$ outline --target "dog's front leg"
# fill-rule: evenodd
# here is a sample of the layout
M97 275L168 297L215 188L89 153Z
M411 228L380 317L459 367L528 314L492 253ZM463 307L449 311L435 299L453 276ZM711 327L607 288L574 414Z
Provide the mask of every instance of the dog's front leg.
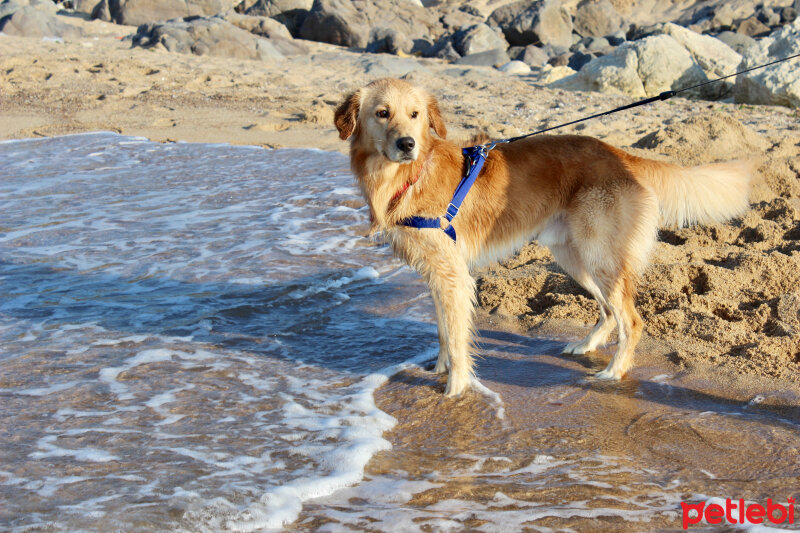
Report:
M440 328L440 343L443 339L446 349L444 356L449 362L449 374L445 394L449 397L458 396L469 387L473 370L473 361L470 352L475 293L475 283L469 272L466 262L459 254L447 254L446 260L436 263L428 274L429 286L440 309L437 313L444 324L444 328ZM441 347L437 369L439 369L443 359Z
M446 325L446 318L444 314L443 307L437 291L432 290L431 293L433 298L437 322L437 328L439 340L439 352L436 364L433 372L439 374L443 374L447 372L450 366L450 362L448 350L448 341Z

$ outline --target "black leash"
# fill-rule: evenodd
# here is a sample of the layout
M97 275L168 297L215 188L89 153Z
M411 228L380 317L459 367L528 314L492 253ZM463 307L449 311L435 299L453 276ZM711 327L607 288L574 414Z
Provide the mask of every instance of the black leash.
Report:
M441 229L456 243L456 233L452 222L468 192L476 180L490 151L499 144L509 143L542 133L599 117L658 101L666 100L678 94L754 70L762 68L795 58L800 57L800 53L766 64L754 67L723 77L701 83L675 91L666 91L656 96L639 101L598 114L512 138L497 140L481 145L463 149L463 153L468 161L466 173L457 187L452 199L447 208L445 215L438 217L411 216L398 222L398 225L420 229Z
M675 91L669 90L655 96L607 111L559 125L550 127L512 138L493 141L484 146L490 146L489 150L498 144L508 143L523 139L528 137L575 124L592 119L608 115L625 110L659 101L663 101L673 97L681 93L714 83L755 70L763 68L795 58L800 57L800 53L765 64L749 68L730 75L707 81Z

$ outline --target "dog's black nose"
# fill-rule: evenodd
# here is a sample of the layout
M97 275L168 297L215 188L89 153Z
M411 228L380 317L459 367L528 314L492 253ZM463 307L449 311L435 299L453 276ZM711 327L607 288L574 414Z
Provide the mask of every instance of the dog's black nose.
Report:
M414 138L410 137L402 137L396 141L396 145L398 149L408 154L415 146L415 142Z

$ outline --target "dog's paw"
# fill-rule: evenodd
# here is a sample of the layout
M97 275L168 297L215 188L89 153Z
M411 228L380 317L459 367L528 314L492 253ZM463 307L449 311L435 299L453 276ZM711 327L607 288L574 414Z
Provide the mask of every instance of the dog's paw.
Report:
M591 350L584 341L579 341L567 344L562 351L562 354L573 355L583 355Z
M609 368L607 368L599 372L594 375L594 378L599 380L614 381L619 381L622 377L621 373L618 373L613 370Z
M444 374L448 372L449 368L449 360L446 354L440 354L434 367L432 371L437 374Z
M455 398L461 396L469 387L470 381L468 376L457 376L451 373L448 379L444 394L445 397L450 398Z

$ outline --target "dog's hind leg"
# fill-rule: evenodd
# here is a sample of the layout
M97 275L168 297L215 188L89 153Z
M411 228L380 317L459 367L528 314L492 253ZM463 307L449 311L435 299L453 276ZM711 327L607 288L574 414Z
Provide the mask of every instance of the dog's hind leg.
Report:
M572 243L568 241L564 243L551 244L549 248L557 262L569 275L594 297L598 304L600 316L592 331L584 339L568 344L561 353L570 354L583 354L593 351L600 345L606 342L615 325L615 321L610 307L600 288L589 274L582 260L576 252Z
M615 291L609 296L609 303L618 325L619 337L618 349L607 367L594 376L599 379L619 380L632 367L635 348L639 341L643 330L643 321L634 306L635 282L635 276L625 271L621 277Z
M432 291L432 295L436 314L439 343L439 352L435 368L433 373L442 374L447 373L450 363L448 349L448 341L446 325L446 319L440 299L437 291Z

